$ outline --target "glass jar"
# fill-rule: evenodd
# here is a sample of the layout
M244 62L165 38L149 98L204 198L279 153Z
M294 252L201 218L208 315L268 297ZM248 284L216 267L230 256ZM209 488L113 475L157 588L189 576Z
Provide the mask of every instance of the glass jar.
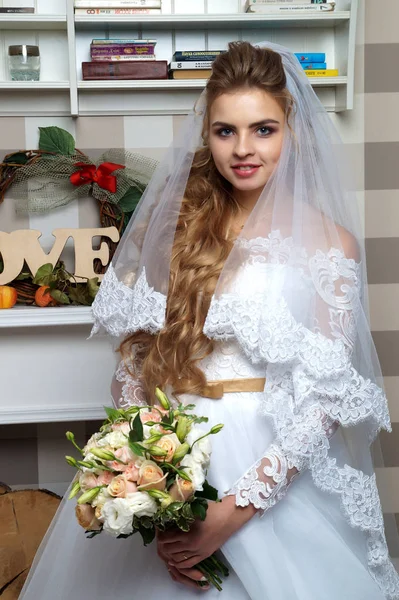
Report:
M12 45L8 47L8 61L10 78L14 81L39 81L40 77L40 55L38 46L30 45Z

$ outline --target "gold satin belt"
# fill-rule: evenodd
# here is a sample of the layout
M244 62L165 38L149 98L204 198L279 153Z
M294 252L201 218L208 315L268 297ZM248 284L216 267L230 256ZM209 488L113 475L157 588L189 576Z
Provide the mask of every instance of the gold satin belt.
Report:
M202 390L200 396L214 399L218 399L222 398L224 393L233 392L263 392L266 380L265 378L244 378L242 379L231 379L212 381L208 381L206 386Z

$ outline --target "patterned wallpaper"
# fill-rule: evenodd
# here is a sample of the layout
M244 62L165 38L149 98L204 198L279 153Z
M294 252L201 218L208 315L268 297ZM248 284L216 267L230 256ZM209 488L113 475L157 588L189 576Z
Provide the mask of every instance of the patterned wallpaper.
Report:
M331 115L352 155L356 171L357 188L364 218L370 289L371 325L388 393L393 430L393 434L380 434L384 465L377 469L377 476L384 512L394 514L399 525L399 349L399 175L399 31L399 0L360 0L356 54L355 109L350 112ZM180 116L79 117L76 121L68 118L32 117L0 118L0 156L17 149L37 147L38 126L57 125L70 131L75 136L76 146L94 158L110 147L124 147L155 158L161 157L179 126ZM0 479L16 489L27 487L44 487L62 494L74 471L62 459L72 449L63 436L66 428L75 432L79 444L99 427L97 421L75 423L48 423L17 425L0 425ZM94 203L89 199L44 217L16 217L9 196L1 209L0 226L3 231L32 227L43 230L42 246L51 245L51 230L56 227L97 227L97 215ZM391 548L391 555L399 558L399 548Z

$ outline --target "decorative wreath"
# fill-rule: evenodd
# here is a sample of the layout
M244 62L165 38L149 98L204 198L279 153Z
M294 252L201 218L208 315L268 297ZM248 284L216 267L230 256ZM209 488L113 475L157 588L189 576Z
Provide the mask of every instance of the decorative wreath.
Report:
M98 202L101 227L116 226L121 237L157 165L157 161L122 149L111 149L102 154L97 161L93 161L76 147L72 134L61 128L52 125L51 127L40 127L39 146L38 150L22 150L6 155L0 165L0 204L4 199L5 193L12 186L16 199L16 212L20 214L33 213L46 213L88 195L93 196ZM40 273L32 274L27 267L9 286L14 287L18 293L18 301L27 304L32 304L39 285L50 285L63 293L63 303L59 293L51 294L58 297L57 303L91 304L95 294L92 283L92 294L76 294L76 289L87 284L75 284L75 293L69 294L68 289L69 274L60 260L50 274L47 264L45 284ZM118 244L105 237L100 239L108 244L111 260ZM107 270L98 258L94 262L94 271L99 274ZM0 273L3 268L0 253ZM63 278L61 282L59 273L63 273Z

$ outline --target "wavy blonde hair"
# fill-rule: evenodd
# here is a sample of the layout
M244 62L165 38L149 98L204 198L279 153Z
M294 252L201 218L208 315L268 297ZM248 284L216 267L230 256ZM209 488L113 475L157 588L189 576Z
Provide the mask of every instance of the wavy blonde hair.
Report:
M231 42L227 51L216 58L206 88L206 110L202 134L204 144L195 154L181 206L172 252L165 327L155 336L143 331L132 333L121 343L118 349L124 360L137 366L132 375L139 377L149 402L153 402L155 386L171 385L174 395L185 393L200 393L206 382L205 375L198 365L198 361L211 354L214 348L214 342L203 334L203 327L217 280L234 242L231 226L234 217L240 209L233 195L231 184L220 175L214 163L208 144L209 120L209 110L214 100L222 94L235 92L240 89L257 88L266 91L276 99L284 111L288 123L294 100L286 87L286 78L280 54L270 49L254 47L249 42Z

